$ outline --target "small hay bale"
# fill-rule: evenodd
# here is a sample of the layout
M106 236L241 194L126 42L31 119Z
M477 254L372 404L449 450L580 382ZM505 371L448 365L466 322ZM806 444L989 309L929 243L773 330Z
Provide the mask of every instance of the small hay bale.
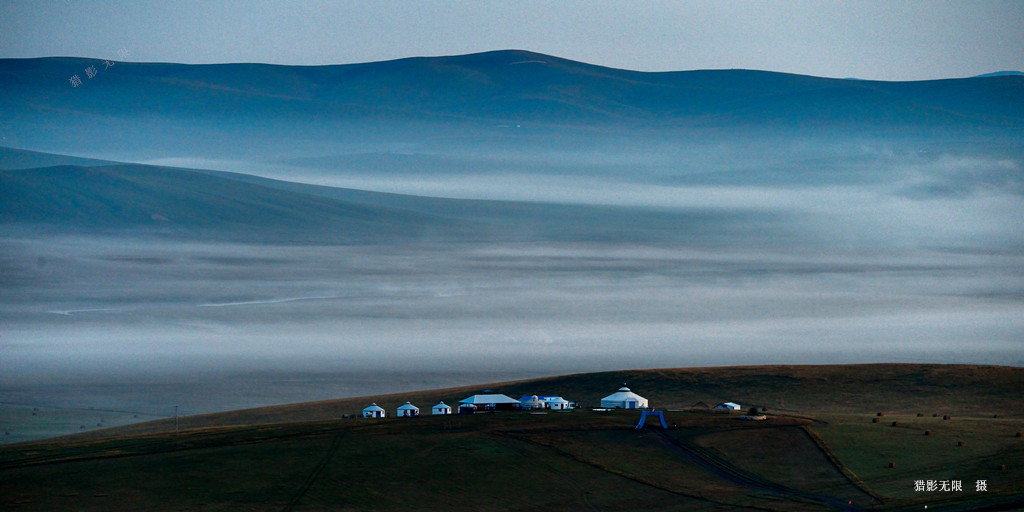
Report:
M1000 464L997 469L1002 471L1005 470L1006 470L1006 465L1004 464Z
M894 468L896 467L896 463L894 462L889 462L887 466L889 468Z
M891 426L896 427L894 426L898 426L898 422L896 421L892 421L891 424Z
M1024 437L1024 433L1023 435L1022 432L1018 431L1017 433L1016 431L1015 437L1019 438Z
M924 433L925 436L931 436L932 434L930 430L926 430Z
M936 413L931 416L933 417L938 417L938 414Z
M950 418L950 416L948 415L944 415L943 418L943 420L949 420Z
M915 416L919 417L923 417L923 413L917 413L917 415Z
M993 414L992 418L998 418L998 414Z
M957 444L958 447L962 447L964 446L964 442L962 441L958 441Z
M878 412L877 411L876 416L880 417L884 416L884 413L882 412Z
M872 418L872 423L878 423L879 421L877 417L876 418Z

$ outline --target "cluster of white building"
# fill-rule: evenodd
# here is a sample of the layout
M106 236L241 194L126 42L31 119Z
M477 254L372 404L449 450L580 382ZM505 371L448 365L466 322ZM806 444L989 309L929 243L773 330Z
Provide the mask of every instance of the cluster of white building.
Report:
M552 410L559 411L570 410L580 406L556 395L526 395L517 400L503 394L477 394L459 401L457 414L470 414L480 411L521 410ZM623 386L614 393L603 398L600 407L604 409L651 409L649 400L633 392L627 387ZM414 417L420 415L420 409L408 401L394 411L397 417ZM383 418L387 416L387 412L375 403L362 410L363 418ZM431 415L450 415L454 412L453 408L442 401L431 408ZM726 410L741 410L741 405L731 402L717 404L713 409Z
M420 415L420 409L416 406L407 401L403 405L398 407L396 411L396 416L401 417L414 417ZM374 403L362 410L362 416L365 418L383 418L387 416L386 410ZM452 409L442 401L432 408L432 414L439 415L452 413Z
M477 394L460 401L457 413L462 414L470 414L480 411L515 410L537 410L541 409L560 410L571 410L577 405L559 396L539 395L525 396L518 400L502 394ZM420 415L420 408L406 401L402 406L397 407L395 414L399 417L414 417ZM387 411L375 403L362 410L362 417L367 418L383 418L387 416ZM431 415L453 415L453 408L442 401L431 408Z
M526 395L517 400L502 394L477 394L459 401L458 414L470 414L480 411L515 410L546 410L563 411L577 408L578 404L555 395ZM601 400L601 408L645 409L649 407L649 400L634 393L625 386L617 391ZM414 417L420 415L420 409L408 401L396 409L395 414L399 417ZM375 403L362 410L363 418L383 418L387 416L387 411ZM431 415L453 415L453 408L442 401L431 408Z

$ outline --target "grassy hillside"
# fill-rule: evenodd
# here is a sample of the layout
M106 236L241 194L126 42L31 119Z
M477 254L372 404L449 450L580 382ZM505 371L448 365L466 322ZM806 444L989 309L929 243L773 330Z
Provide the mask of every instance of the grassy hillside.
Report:
M587 402L627 378L634 389L667 407L707 393L777 393L787 387L786 398L807 407L796 414L770 414L766 422L740 421L737 415L681 411L666 413L671 429L633 430L638 414L633 411L596 412L588 409L539 415L525 412L371 420L338 417L341 410L354 410L371 399L388 407L406 397L425 405L442 396L450 401L475 390L453 389L253 410L186 418L178 435L165 423L149 423L150 434L125 436L126 430L0 448L0 495L5 506L20 510L139 510L629 510L910 510L928 505L930 510L1008 510L1024 505L1024 442L1014 434L1024 427L1024 411L1015 402L1023 369L996 367L913 365L856 365L852 366L712 368L614 372L499 384L493 390L515 395L521 390L558 393ZM954 412L950 419L889 409L880 418L873 407L902 397L920 406ZM961 480L961 492L918 492L912 485L918 480ZM834 390L845 387L861 395L832 401L826 413L817 404ZM997 419L981 412L979 400L1001 409ZM299 419L330 414L334 418L311 421ZM976 490L978 480L986 481L987 491Z
M320 421L358 413L372 401L390 411L409 401L425 410L440 401L453 405L461 399L488 389L517 398L529 394L555 394L580 403L584 407L598 407L601 399L625 384L646 398L658 409L686 409L701 401L713 406L724 401L733 401L747 408L754 406L789 414L868 413L989 416L996 414L1013 418L1024 418L1024 407L1015 392L1024 388L1024 369L1012 367L922 364L871 364L851 365L752 366L615 371L561 376L515 382L492 383L475 386L277 406L187 417L181 420L181 426L199 428L297 421ZM165 432L173 426L168 420L90 432L88 436Z

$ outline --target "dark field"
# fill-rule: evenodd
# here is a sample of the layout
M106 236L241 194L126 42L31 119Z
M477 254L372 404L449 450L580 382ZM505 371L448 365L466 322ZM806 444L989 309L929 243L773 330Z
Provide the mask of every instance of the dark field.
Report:
M522 412L375 420L341 418L374 401L388 409L410 399L426 412L439 398L451 403L480 389L462 388L305 404L183 418L178 435L167 421L106 430L46 443L11 445L0 449L0 472L5 506L21 510L540 510L907 510L975 510L986 504L1005 511L1024 505L1024 441L1015 434L1024 428L1024 410L1017 399L1024 372L1019 368L933 365L858 365L803 367L750 367L613 372L487 385L506 394L553 392L589 405L624 381L666 412L671 429L633 430L639 414L631 411L596 412L589 409L539 415ZM766 422L740 421L738 415L684 409L698 399L712 404L728 399L769 409ZM914 491L916 480L960 481L961 491Z

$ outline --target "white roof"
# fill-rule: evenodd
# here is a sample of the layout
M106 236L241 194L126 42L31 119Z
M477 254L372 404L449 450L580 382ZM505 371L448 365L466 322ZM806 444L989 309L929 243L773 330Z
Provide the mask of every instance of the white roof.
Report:
M732 402L727 402L720 404L715 407L721 407L733 409L740 409L741 407L740 405Z
M398 406L398 410L419 410L419 408L413 405L409 402L408 401L403 405L399 407Z
M460 401L460 403L467 404L481 405L486 404L516 404L520 403L519 401L507 396L503 394L482 394L478 395L474 395Z
M640 401L646 401L646 399L632 392L629 388L624 386L615 393L603 398L602 401L610 401L621 402L629 400Z
M450 409L451 407L443 402L443 400L433 407L433 409L438 409L445 408Z
M371 404L371 405L363 409L364 412L371 411L384 411L384 409L378 406L374 403Z
M539 399L549 403L568 403L568 401L561 397L555 396L544 396Z

